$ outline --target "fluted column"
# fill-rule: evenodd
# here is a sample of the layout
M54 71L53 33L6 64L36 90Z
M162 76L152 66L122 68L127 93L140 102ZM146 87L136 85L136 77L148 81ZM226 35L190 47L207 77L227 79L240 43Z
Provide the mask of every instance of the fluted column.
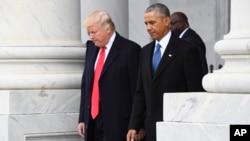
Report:
M80 83L83 67L84 49L81 40L81 31L80 8L80 0L45 0L47 1L39 0L2 0L0 3L0 28L1 26L0 39L0 89L10 90L13 89L53 89L76 88L80 88Z
M225 61L223 68L205 76L203 79L203 87L209 92L219 92L236 93L234 92L243 93L250 93L250 60L249 62L250 54L250 20L248 14L250 11L249 7L250 1L248 0L231 0L231 14L230 31L228 35L225 35L223 40L219 41L215 44L215 50Z
M60 141L64 140L71 141L79 141L81 140L77 132L77 125L80 100L80 88L84 62L85 47L81 40L81 31L80 0L0 0L0 25L1 29L0 34L0 141L29 141L33 140L54 141Z
M80 86L81 75L83 67L83 61L84 51L81 39L80 2L79 0L49 0L45 1L41 0L5 0L0 2L0 14L1 20L0 25L1 29L0 40L0 89L44 89L79 88Z

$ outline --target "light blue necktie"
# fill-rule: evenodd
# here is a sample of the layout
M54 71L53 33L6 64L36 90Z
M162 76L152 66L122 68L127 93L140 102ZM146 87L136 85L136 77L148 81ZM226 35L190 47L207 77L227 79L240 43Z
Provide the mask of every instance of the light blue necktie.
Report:
M161 49L160 51L161 45L158 43L156 46L156 50L153 56L152 66L153 68L153 72L155 73L158 67L159 63L161 59Z

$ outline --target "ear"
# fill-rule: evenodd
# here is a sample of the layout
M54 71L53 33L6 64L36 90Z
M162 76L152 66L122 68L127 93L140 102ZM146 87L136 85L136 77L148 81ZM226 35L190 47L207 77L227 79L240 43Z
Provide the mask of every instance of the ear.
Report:
M164 17L164 21L167 27L168 26L169 27L171 21L170 17Z
M112 31L111 26L110 26L106 27L106 29L107 33L111 33Z

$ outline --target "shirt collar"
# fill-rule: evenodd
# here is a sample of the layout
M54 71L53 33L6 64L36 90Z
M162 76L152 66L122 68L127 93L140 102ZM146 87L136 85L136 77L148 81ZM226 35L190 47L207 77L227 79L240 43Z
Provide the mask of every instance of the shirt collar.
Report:
M182 37L189 28L188 26L180 35L179 38L183 38Z
M171 32L171 31L167 33L160 41L156 41L155 44L156 45L159 43L163 49L164 51L165 49L166 48L168 44L172 33Z
M111 37L106 45L106 49L108 49L108 51L111 47L114 41L116 36L116 32L113 32L112 36Z

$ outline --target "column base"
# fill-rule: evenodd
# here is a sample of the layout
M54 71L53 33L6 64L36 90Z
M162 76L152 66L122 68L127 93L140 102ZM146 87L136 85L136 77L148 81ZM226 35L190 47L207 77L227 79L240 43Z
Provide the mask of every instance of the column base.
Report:
M63 141L80 141L82 140L78 134L77 129L79 112L80 96L80 89L72 89L70 90L22 90L0 91L0 140L3 141Z

